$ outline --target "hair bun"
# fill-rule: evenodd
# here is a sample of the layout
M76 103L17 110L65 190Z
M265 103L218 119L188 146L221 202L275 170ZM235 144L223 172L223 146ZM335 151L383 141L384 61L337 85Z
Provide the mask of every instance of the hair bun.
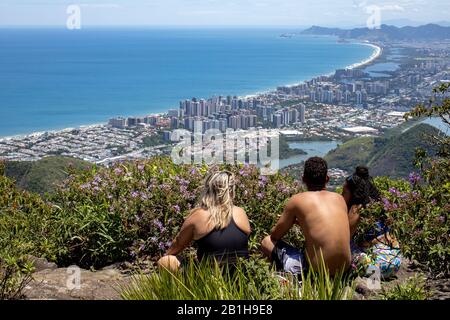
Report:
M369 177L369 169L367 167L363 166L358 166L356 169L356 175L364 179L370 178Z

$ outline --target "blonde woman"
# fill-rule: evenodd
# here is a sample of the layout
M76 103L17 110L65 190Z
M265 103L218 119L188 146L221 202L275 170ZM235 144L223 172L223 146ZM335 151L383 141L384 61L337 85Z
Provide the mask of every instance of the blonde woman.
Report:
M158 265L163 268L173 271L179 270L180 265L180 261L176 256L192 243L192 240L196 242L198 246L197 256L198 260L209 257L216 258L219 262L234 263L237 257L241 257L248 258L248 239L251 232L250 224L245 211L241 208L234 206L233 202L235 193L235 179L233 173L226 171L222 171L209 174L204 183L204 188L199 207L193 210L186 219L179 233L164 257L158 261Z

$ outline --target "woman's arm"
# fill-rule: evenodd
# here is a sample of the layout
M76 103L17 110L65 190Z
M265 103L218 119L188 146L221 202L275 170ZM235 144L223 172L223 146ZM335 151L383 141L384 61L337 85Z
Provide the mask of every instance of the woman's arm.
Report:
M352 239L357 230L358 225L360 218L359 212L362 207L361 205L353 205L350 210L348 214L350 229L350 234Z
M166 253L166 255L176 255L183 251L186 247L190 245L190 244L194 238L195 225L194 224L195 218L192 213L191 215L187 217L180 231L174 240L171 246Z

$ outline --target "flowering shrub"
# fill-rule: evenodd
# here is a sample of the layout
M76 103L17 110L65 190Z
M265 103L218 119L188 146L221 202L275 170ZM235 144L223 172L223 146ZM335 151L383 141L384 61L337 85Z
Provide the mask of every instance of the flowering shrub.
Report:
M21 297L23 288L31 281L32 266L27 257L27 253L35 253L41 256L52 258L57 247L54 242L47 239L51 238L47 219L51 211L49 206L42 201L39 196L31 195L25 192L17 191L13 182L0 175L0 300L7 299L16 299Z
M55 215L57 227L60 237L64 239L67 252L59 257L59 261L64 264L75 262L82 266L101 266L117 261L135 259L142 257L157 258L167 250L189 212L197 205L202 188L202 182L209 170L219 170L205 166L174 165L170 159L161 157L148 160L122 163L109 168L94 168L85 174L72 176L67 182L50 200L57 208ZM289 197L301 190L295 181L284 175L260 176L259 170L253 166L226 166L227 170L234 172L236 176L236 195L235 204L244 208L249 217L253 231L251 238L251 248L255 249L262 237L271 230ZM301 240L293 231L290 240L298 245Z
M375 182L382 192L382 202L374 203L361 213L361 223L357 232L360 241L364 235L375 226L376 221L383 220L390 228L391 232L400 242L402 254L406 257L417 260L431 270L444 275L449 275L450 246L450 228L448 217L450 210L449 198L450 182L437 188L425 182L423 177L416 173L411 173L409 182L400 180L394 181L387 178L376 178Z

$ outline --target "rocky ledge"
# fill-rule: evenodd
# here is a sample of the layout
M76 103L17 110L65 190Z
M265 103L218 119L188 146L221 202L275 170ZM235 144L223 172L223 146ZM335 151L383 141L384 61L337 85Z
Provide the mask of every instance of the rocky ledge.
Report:
M36 269L31 282L24 288L24 298L30 300L116 300L121 299L120 294L120 288L130 282L131 276L120 269L119 265L114 265L98 271L92 271L81 269L75 266L66 268L58 268L55 264L47 262L45 259L33 258Z
M120 288L129 284L132 278L132 266L127 264L116 264L102 269L98 271L92 271L81 269L77 267L59 268L54 263L50 263L44 259L38 258L32 258L35 266L35 272L33 275L33 279L26 287L24 291L24 298L32 300L117 300L121 299L120 292ZM388 281L382 282L382 289L388 289L405 282L410 278L418 274L417 265L409 261L403 264L395 279ZM427 280L427 288L432 294L431 299L446 300L450 299L450 279ZM353 298L357 300L375 299L381 290L373 289L368 283L367 278L356 278L356 292Z

